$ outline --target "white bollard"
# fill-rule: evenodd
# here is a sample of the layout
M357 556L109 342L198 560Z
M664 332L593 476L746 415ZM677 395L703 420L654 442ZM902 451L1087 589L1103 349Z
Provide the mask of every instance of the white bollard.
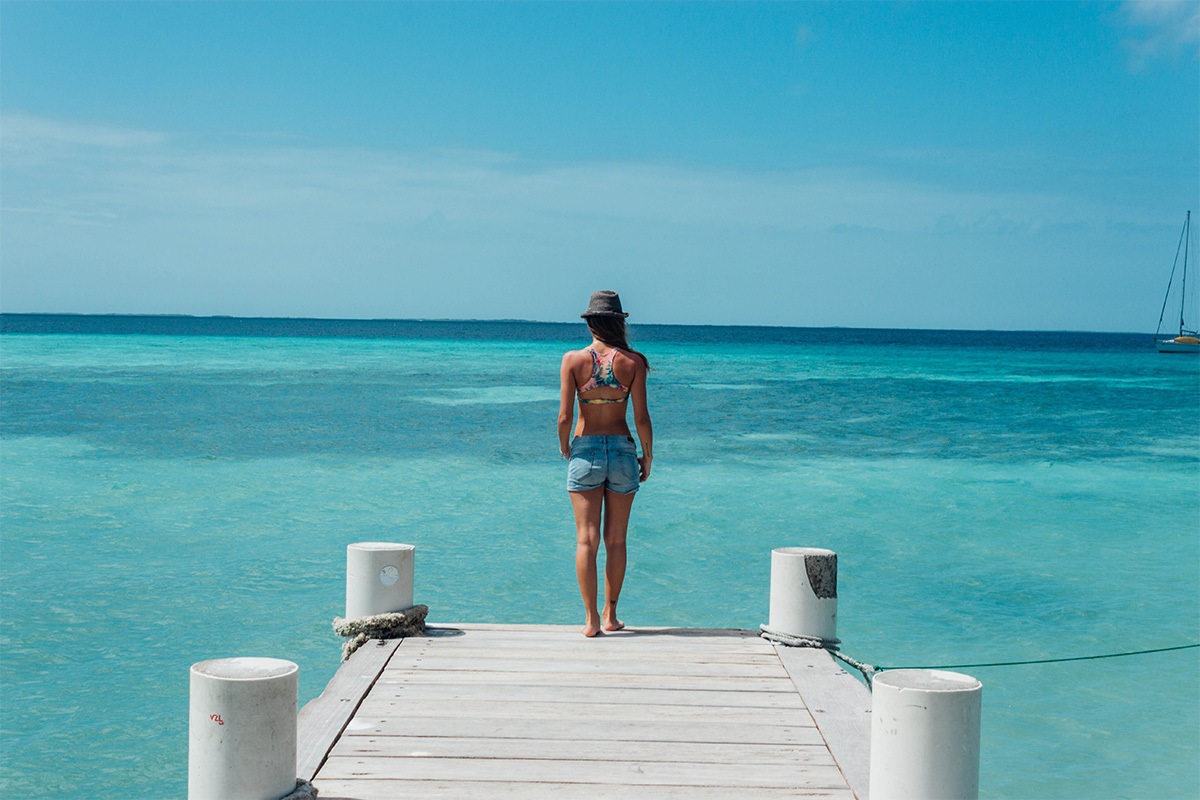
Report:
M293 662L271 658L247 657L209 660L196 663L190 669L190 691L188 785L188 800L278 800L296 789L298 666Z
M878 673L873 680L870 764L870 793L872 800L974 800L978 798L982 684L970 675L938 670L902 669Z
M414 545L380 542L360 542L347 546L346 611L346 620L352 620L377 614L402 611L413 606L414 566Z
M837 589L837 554L830 550L817 548L785 547L772 550L771 567L769 620L768 626L771 630L796 636L814 637L836 643Z

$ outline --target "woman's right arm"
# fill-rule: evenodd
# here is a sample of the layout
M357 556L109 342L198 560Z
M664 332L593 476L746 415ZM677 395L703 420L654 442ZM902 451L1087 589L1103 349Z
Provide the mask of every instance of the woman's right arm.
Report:
M570 435L574 420L575 378L570 362L571 353L569 352L563 356L560 372L560 407L558 417L558 435L560 447L560 453L564 459L569 458L570 454Z

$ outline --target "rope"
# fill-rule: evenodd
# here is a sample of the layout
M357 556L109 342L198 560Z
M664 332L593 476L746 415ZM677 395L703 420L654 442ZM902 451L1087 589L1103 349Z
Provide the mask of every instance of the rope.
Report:
M873 688L873 682L874 676L878 668L868 664L863 663L841 653L836 649L830 649L829 652L836 658L859 671L863 676L868 688Z
M771 628L763 623L760 627L760 636L770 641L790 647L802 647L821 648L827 651L834 657L856 669L863 675L868 687L872 686L873 678L876 668L868 664L863 663L841 653L839 649L840 639L824 639L817 637L790 634Z
M336 634L343 637L349 637L343 646L343 662L365 643L373 639L393 639L422 634L425 630L425 621L429 608L425 605L415 605L403 611L379 614L348 620L339 617L333 620L333 629Z
M318 794L317 788L307 781L302 779L297 779L295 789L291 792L279 800L317 800Z
M907 669L949 670L956 669L1060 663L1150 654L1200 648L1200 642L1162 648L1074 657L1015 661L941 665L891 666L872 665L860 662L840 652L840 639L825 640L821 638L790 634L773 629L764 624L759 626L761 637L785 646L823 648L836 658L857 670L863 675L868 687L872 687L875 673L888 670Z
M874 666L875 671L903 669L956 669L982 667L1013 666L1024 665L1059 663L1112 658L1167 652L1196 648L1200 648L1200 643L1194 643L1183 645L1143 650L1073 657L1018 661L922 666Z
M819 637L813 637L788 633L771 628L763 623L760 627L760 636L765 639L783 644L787 646L825 648L840 644L840 639L823 639Z

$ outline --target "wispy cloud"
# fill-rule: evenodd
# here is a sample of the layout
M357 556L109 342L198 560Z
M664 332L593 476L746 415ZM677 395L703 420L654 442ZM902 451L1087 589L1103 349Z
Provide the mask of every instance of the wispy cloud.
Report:
M261 138L237 143L95 126L74 126L23 115L0 120L5 296L9 310L97 310L97 298L113 298L100 310L355 316L487 316L479 297L511 298L516 315L553 320L561 312L559 297L587 292L596 273L639 284L644 304L662 322L684 312L713 320L825 324L919 324L964 323L945 316L945 307L978 307L978 292L1027 292L1050 272L1040 263L1101 232L1107 220L1131 218L1110 201L1084 199L1053 187L998 189L985 180L957 184L905 177L877 164L773 171L755 171L628 162L536 162L497 152L415 152L285 145ZM870 317L851 319L833 316L843 306ZM1009 262L1023 277L1006 277Z
M1152 60L1164 57L1175 58L1190 56L1194 60L1200 59L1200 3L1195 0L1125 0L1121 6L1121 17L1133 33L1125 41L1129 51L1131 69L1144 70Z
M48 119L27 114L6 112L0 119L0 139L7 150L22 150L32 147L43 148L55 145L66 145L110 149L142 148L165 144L168 140L167 134L162 133L100 125L78 124Z
M533 225L545 220L609 224L632 222L712 229L826 230L869 222L871 227L896 232L944 229L946 218L976 219L991 214L1023 218L1028 229L1040 218L1077 217L1073 202L1050 191L983 191L888 177L863 167L816 168L766 172L619 162L533 163L503 154L454 151L416 153L272 145L207 148L184 145L158 133L92 126L67 125L34 117L5 115L0 122L0 147L6 172L14 179L6 193L9 207L78 219L81 210L115 219L139 211L159 215L255 211L266 219L308 211L407 225L435 220L458 225ZM36 184L37 192L21 191Z

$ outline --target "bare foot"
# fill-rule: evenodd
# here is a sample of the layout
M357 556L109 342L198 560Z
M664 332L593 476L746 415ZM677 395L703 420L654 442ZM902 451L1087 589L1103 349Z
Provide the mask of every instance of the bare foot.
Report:
M624 623L614 617L610 620L606 620L603 624L603 630L611 632L620 630L626 627Z
M590 638L595 637L601 633L601 626L589 621L585 623L581 630L584 636Z

